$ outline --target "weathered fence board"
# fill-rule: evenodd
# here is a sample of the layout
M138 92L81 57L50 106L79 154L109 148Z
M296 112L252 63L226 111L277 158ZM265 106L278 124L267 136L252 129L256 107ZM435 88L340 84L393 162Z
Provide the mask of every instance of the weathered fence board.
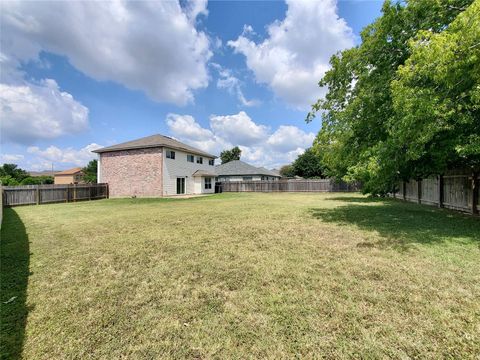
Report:
M471 174L466 173L458 171L452 171L444 175L425 179L419 181L413 180L406 182L400 182L398 186L398 190L394 195L395 198L404 199L404 200L443 207L455 210L477 214L480 210L479 191L480 177L479 173Z
M438 204L438 194L439 196L438 187L438 179L436 178L430 178L426 179L421 180L421 203L424 204L434 205Z
M405 199L409 201L417 201L418 199L418 183L416 180L412 180L407 183L406 184L405 191L406 189L405 195Z
M359 191L360 187L358 184L348 184L344 182L337 182L331 179L319 179L317 180L287 180L265 181L244 181L220 182L217 186L222 192L350 192Z
M90 200L108 198L108 184L90 184L68 185L36 185L14 186L3 186L3 206L25 205L40 204L60 202L72 202L84 200Z

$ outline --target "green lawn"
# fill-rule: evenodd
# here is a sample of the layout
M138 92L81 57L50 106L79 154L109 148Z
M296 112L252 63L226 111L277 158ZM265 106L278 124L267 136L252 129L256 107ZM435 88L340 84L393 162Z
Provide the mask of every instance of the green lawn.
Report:
M116 199L77 203L5 208L1 237L1 353L4 358L48 359L131 358L155 359L160 358L314 358L476 358L480 352L480 219L430 207L390 200L373 200L354 194L253 194L243 193L188 199Z

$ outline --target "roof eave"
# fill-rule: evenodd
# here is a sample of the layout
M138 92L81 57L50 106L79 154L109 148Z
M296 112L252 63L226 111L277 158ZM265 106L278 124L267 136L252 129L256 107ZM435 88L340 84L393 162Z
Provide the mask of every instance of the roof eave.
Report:
M239 173L236 173L232 174L218 174L215 176L263 176L278 177L282 177L278 175L265 174L259 173L245 174Z
M94 153L100 154L108 152L112 152L128 150L144 149L151 148L169 148L179 150L186 152L204 156L209 157L216 159L218 158L217 156L203 152L192 151L189 149L187 149L179 147L175 147L163 145L144 145L140 146L133 146L118 148L104 148L90 151Z

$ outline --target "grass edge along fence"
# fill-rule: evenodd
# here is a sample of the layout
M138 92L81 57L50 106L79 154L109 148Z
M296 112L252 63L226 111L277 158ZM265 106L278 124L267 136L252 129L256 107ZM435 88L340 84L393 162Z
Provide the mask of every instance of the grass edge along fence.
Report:
M257 181L230 181L217 183L218 190L222 192L355 192L360 190L360 184L349 184L342 181L339 182L332 179L310 179L308 180L291 180Z
M2 206L29 205L65 202L71 202L109 198L108 184L104 183L99 184L81 184L59 185L35 185L13 186L3 186L2 192Z
M405 181L399 183L397 192L391 194L392 197L406 201L429 205L478 215L480 211L480 173L474 172L469 174L465 171L459 170L454 170L445 174L424 179Z

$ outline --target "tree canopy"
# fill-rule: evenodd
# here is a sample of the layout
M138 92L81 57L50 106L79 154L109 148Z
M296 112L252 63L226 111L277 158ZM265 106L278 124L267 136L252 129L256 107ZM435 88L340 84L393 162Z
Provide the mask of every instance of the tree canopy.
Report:
M16 164L3 164L0 168L0 180L2 185L9 186L20 185L21 181L29 177L28 172L24 170L19 168Z
M327 169L328 175L347 180L358 180L364 184L364 191L372 193L384 193L391 190L399 179L426 176L444 171L452 163L476 164L478 156L478 76L479 72L478 43L478 0L470 8L471 0L408 0L400 2L386 1L382 9L382 16L361 31L362 44L334 55L330 61L332 67L318 84L328 88L327 96L312 106L312 111L306 118L310 122L318 111L322 114L322 127L313 145Z
M23 179L20 183L20 185L34 185L49 184L53 184L54 180L53 176L48 176L45 175L41 176L33 176L35 177L30 176L26 178Z
M285 177L290 178L295 176L295 171L292 165L285 165L280 168L279 172L282 177Z
M0 168L0 180L1 184L6 186L27 185L53 184L54 181L52 176L38 176L34 177L30 176L28 172L20 168L15 164L3 164Z
M28 172L24 170L19 168L16 164L3 164L0 168L0 180L1 184L6 186L25 185L34 185L49 184L53 184L53 176L31 176Z
M97 171L98 161L95 159L89 162L86 167L83 168L82 171L84 173L83 180L87 183L97 183Z
M18 181L22 181L25 178L29 177L29 176L28 172L20 168L15 164L10 164L4 163L0 168L0 177L10 176Z
M234 160L240 160L241 153L241 149L237 146L236 146L231 149L222 151L220 154L221 163L223 164Z
M313 148L308 148L304 153L298 156L296 160L292 164L293 172L294 176L299 176L305 178L318 178L324 176L324 172L321 158Z

